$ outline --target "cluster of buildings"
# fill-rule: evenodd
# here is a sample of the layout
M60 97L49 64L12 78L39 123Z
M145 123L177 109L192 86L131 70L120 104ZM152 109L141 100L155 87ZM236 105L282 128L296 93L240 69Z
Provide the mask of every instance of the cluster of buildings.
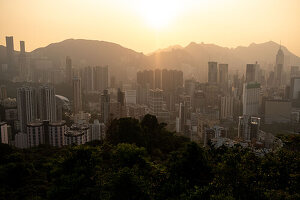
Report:
M150 69L138 71L135 79L125 83L117 82L114 76L109 76L109 66L90 66L78 68L73 67L71 57L66 57L65 65L59 68L54 67L51 61L45 58L39 58L29 59L25 51L25 43L21 41L19 58L17 62L14 56L13 43L12 37L7 37L7 64L2 66L1 70L13 73L19 72L20 76L16 76L18 80L39 83L39 87L24 86L17 89L17 99L8 98L5 86L0 86L0 99L3 110L3 116L1 116L1 142L13 145L20 148L26 148L45 144L59 147L71 144L82 144L95 140L102 140L105 136L105 130L113 119L127 117L142 119L145 114L155 115L159 121L167 123L168 129L206 146L211 140L216 144L234 144L238 143L256 146L270 146L270 141L276 141L271 137L262 137L265 133L261 130L261 126L267 124L300 124L300 71L298 66L286 66L284 60L284 54L280 46L276 56L274 68L268 72L261 67L259 63L247 64L243 73L231 72L228 64L209 61L208 66L207 82L200 82L193 78L184 78L183 72L178 70L164 69ZM55 93L55 84L64 83L72 89L72 97L71 102L65 97Z

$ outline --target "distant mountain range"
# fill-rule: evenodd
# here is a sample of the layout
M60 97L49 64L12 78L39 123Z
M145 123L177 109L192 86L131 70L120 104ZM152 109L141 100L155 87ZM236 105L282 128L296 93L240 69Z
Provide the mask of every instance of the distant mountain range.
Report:
M263 68L269 68L274 66L276 54L280 45L272 41L259 44L252 43L247 47L227 48L212 44L196 43L192 42L184 48L178 45L171 46L165 49L158 50L148 55L143 54L114 43L94 40L70 39L60 42L51 44L45 47L39 48L29 53L32 58L38 58L43 57L52 60L55 67L60 67L65 65L65 56L71 56L74 66L79 66L109 65L110 69L110 73L114 75L120 80L130 79L135 77L136 71L149 68L166 68L179 69L184 71L185 76L189 77L193 76L198 79L205 79L207 75L207 61L215 61L221 63L229 63L229 70L238 70L243 74L246 63L252 63L259 62ZM285 64L286 68L292 65L296 65L300 66L300 58L289 51L286 47L282 46L283 51L285 55ZM0 46L0 63L5 63L6 50L4 46Z

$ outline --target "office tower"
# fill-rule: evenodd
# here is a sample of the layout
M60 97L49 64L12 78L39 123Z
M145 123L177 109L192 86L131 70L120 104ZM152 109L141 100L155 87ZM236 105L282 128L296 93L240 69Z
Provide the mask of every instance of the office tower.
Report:
M76 114L77 113L79 113L79 111L82 111L82 96L81 79L78 77L74 77L73 80L73 104L74 110L72 111Z
M161 89L162 87L162 71L159 69L155 69L154 73L155 77L154 75L155 80L154 82L154 86L155 90L157 88Z
M182 88L183 86L183 73L182 71L174 70L168 70L164 69L163 71L162 69L162 88L164 92L172 92L176 91L179 87Z
M103 67L97 66L95 67L94 68L93 76L94 86L94 90L103 92L102 91L108 88L108 68L107 66Z
M104 90L102 94L101 95L101 103L100 101L101 107L101 114L102 122L106 125L110 118L110 96L108 92L108 90Z
M55 90L53 87L44 85L46 86L40 86L38 89L38 100L39 116L40 120L47 120L51 122L56 122L57 120L57 112L56 103Z
M0 88L0 101L2 98L2 100L7 98L7 93L6 86L5 85L1 85Z
M282 84L282 80L284 64L284 54L281 48L281 45L277 53L276 57L275 74L275 83L277 87L280 87Z
M73 79L72 70L72 61L70 57L68 55L66 58L66 64L65 73L66 79L66 83L70 85L72 84L72 77Z
M94 120L93 124L90 124L91 135L91 139L92 141L97 140L103 140L105 137L105 127L104 123L100 123L99 120Z
M257 65L255 64L247 64L246 67L246 82L248 83L257 81L256 80L256 75Z
M253 117L246 115L239 117L238 132L238 137L244 140L248 140L257 139L260 126L260 118L256 117Z
M58 147L62 147L65 143L65 136L67 129L66 122L64 121L57 121L59 122L55 122L49 123L48 127L49 137L49 143L51 146Z
M208 83L212 84L216 84L218 80L218 75L217 62L208 62Z
M14 45L13 36L7 36L6 39L6 45L7 55L7 59L9 70L9 71L14 72L15 72L14 59Z
M233 106L234 98L230 96L224 96L222 97L221 98L221 107L220 118L224 120L233 119Z
M243 115L256 116L260 115L259 114L259 107L260 89L260 84L258 83L245 83L243 89Z
M136 104L137 95L136 94L136 90L126 90L125 93L125 100L126 104Z
M223 91L223 92L227 92L228 90L228 64L219 64L219 84Z
M37 118L37 110L36 93L35 89L31 87L27 87L25 86L17 89L17 101L18 115L18 119L20 122L20 130L22 133L26 133L26 125L36 120Z

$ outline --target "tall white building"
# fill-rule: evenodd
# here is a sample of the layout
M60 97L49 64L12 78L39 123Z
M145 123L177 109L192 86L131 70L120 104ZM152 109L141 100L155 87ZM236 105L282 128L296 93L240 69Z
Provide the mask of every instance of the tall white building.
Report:
M100 123L99 120L94 120L94 123L92 124L90 124L91 138L92 142L94 140L103 140L105 137L105 125L104 123Z
M5 122L0 122L0 142L4 144L9 144L10 142L10 127L11 129L10 125L9 125Z
M56 122L57 120L57 114L56 103L55 90L53 87L49 86L40 86L38 90L38 100L39 114L39 118L42 120L48 120L51 122Z
M243 115L256 116L260 115L259 114L259 107L260 89L260 84L258 83L244 83L243 90Z
M17 89L17 101L18 115L18 119L20 122L20 131L24 133L26 133L26 124L36 120L37 118L37 110L36 93L35 89L31 87L22 87Z

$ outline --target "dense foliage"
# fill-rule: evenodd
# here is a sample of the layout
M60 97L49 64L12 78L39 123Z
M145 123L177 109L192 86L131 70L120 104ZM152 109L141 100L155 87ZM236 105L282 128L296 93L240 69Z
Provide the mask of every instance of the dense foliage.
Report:
M18 150L2 144L0 150L0 199L109 199L113 200L158 199L274 199L299 199L300 177L299 168L300 164L299 147L299 136L285 137L287 142L285 147L278 151L259 157L249 150L236 146L232 148L223 147L216 149L212 147L205 149L194 143L189 142L186 138L177 136L165 129L165 124L159 124L154 116L148 115L140 122L134 119L128 118L113 120L107 131L107 139L103 142L92 142L87 145L66 147L59 149L46 146L25 150Z

